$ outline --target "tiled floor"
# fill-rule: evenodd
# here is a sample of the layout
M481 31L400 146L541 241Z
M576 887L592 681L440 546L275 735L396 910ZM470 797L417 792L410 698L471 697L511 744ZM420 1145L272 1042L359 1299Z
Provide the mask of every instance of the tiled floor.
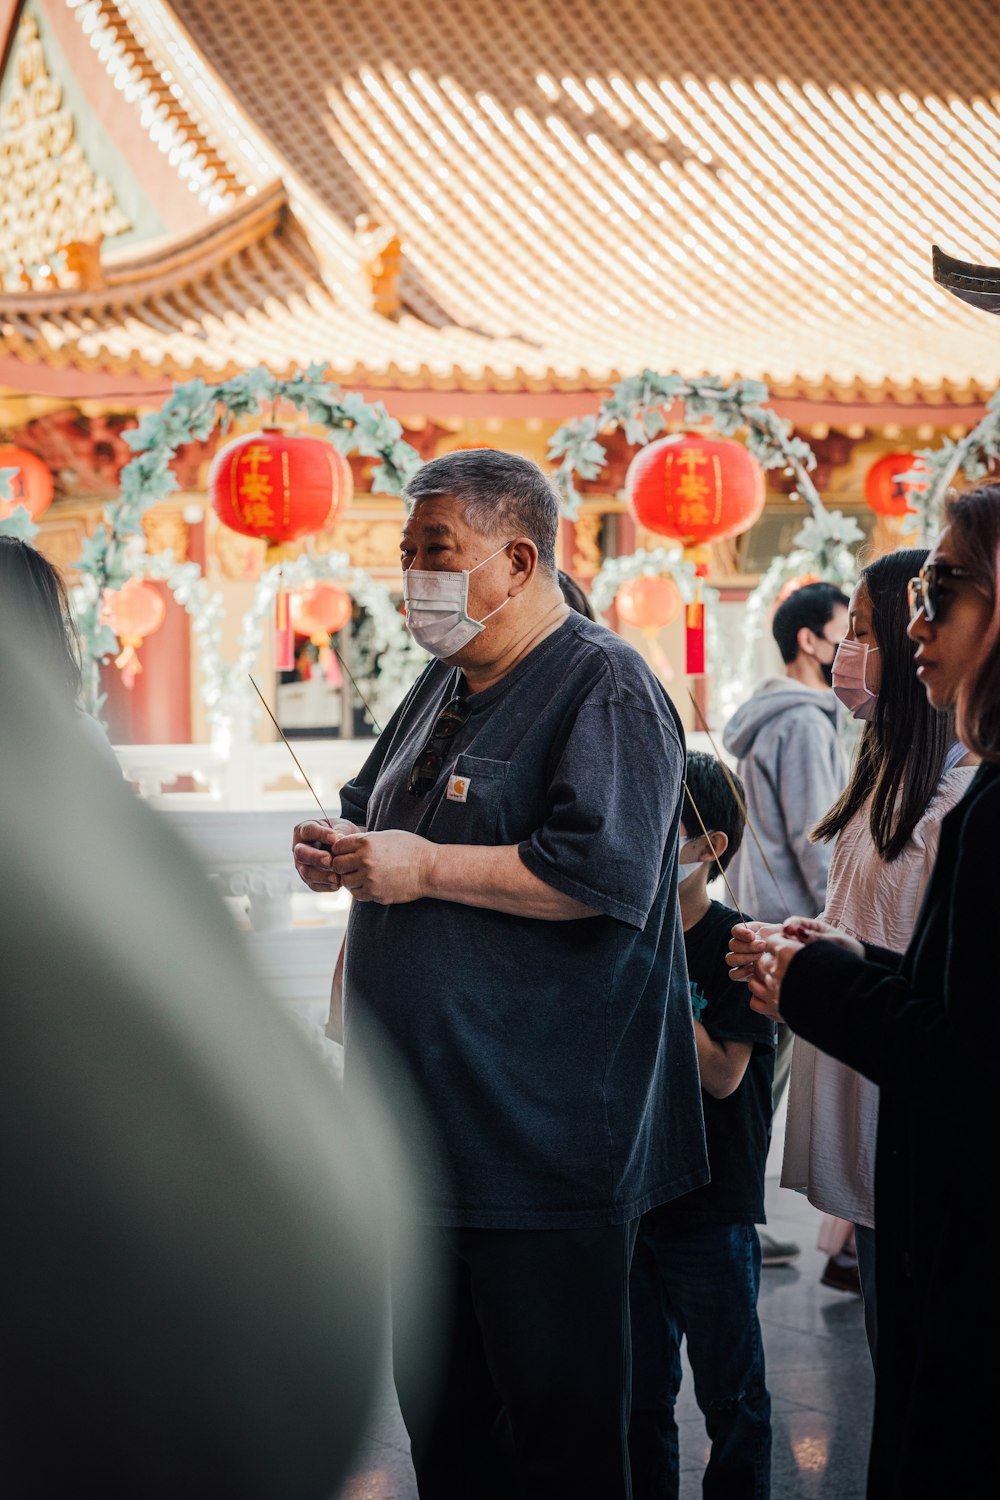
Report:
M819 1215L803 1198L778 1186L783 1119L780 1110L769 1162L767 1188L768 1229L777 1240L794 1240L802 1247L799 1257L789 1267L764 1269L759 1303L773 1413L772 1500L859 1500L864 1494L873 1382L859 1297L823 1288L819 1279L826 1257L815 1248ZM404 1430L387 1373L382 1394L364 1437L355 1469L339 1500L416 1500L416 1488ZM706 1440L688 1376L678 1409L681 1432L681 1500L700 1500Z

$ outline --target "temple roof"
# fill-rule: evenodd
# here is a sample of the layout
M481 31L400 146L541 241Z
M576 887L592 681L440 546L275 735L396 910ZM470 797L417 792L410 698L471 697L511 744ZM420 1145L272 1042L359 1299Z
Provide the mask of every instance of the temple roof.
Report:
M220 376L261 361L278 373L317 360L345 383L399 389L587 390L645 368L763 378L774 395L822 400L968 404L982 400L1000 384L1000 346L992 323L949 297L931 278L931 243L968 261L995 263L1000 245L1000 96L993 84L994 0L969 0L957 11L938 0L737 0L646 6L639 1L531 0L489 8L479 0L171 0L34 0L51 27L85 35L110 90L126 94L138 133L156 143L161 171L183 179L185 198L161 194L167 234L107 253L89 291L44 285L0 290L3 348L23 359L161 376Z

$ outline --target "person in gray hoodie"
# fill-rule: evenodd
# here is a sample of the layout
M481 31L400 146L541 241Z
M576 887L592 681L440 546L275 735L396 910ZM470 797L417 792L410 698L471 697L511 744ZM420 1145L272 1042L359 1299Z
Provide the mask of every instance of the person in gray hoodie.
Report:
M849 767L838 729L838 704L832 690L832 666L837 647L848 629L848 597L832 584L819 582L798 587L775 611L771 629L784 664L784 675L765 679L725 725L722 744L734 757L746 790L748 821L758 837L745 840L728 874L741 909L749 916L767 922L781 922L794 913L816 915L823 909L832 845L810 842L810 831L835 802L846 784ZM780 1024L771 1104L776 1110L789 1079L792 1034ZM798 1246L772 1243L762 1234L765 1265L785 1264L798 1253Z

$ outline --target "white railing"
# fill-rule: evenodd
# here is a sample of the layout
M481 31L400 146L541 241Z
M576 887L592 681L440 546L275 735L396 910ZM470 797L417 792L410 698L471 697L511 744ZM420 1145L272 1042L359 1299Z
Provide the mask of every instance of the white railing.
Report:
M130 745L114 746L124 774L144 798L163 808L192 810L227 809L251 810L315 808L301 771L286 746L279 741L269 743ZM335 739L293 740L294 754L327 812L335 817L339 806L338 788L361 768L375 740ZM196 790L172 791L181 778L193 782Z
M242 929L259 972L274 994L301 1023L337 1073L341 1065L341 1048L323 1039L333 970L346 927L350 898L344 893L317 895L301 883L291 860L292 832L296 822L319 813L285 745L278 743L258 745L126 745L114 747L124 775L142 797L151 803L190 847L231 910L235 922ZM374 741L329 740L293 741L296 755L330 817L339 813L338 787L361 767ZM197 790L172 790L181 779L188 780Z

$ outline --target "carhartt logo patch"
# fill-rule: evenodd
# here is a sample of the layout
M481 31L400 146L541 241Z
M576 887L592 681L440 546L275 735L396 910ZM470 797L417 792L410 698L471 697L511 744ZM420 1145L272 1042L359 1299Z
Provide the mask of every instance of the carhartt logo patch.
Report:
M454 775L449 778L446 795L447 800L466 803L471 782L470 778L464 776Z

